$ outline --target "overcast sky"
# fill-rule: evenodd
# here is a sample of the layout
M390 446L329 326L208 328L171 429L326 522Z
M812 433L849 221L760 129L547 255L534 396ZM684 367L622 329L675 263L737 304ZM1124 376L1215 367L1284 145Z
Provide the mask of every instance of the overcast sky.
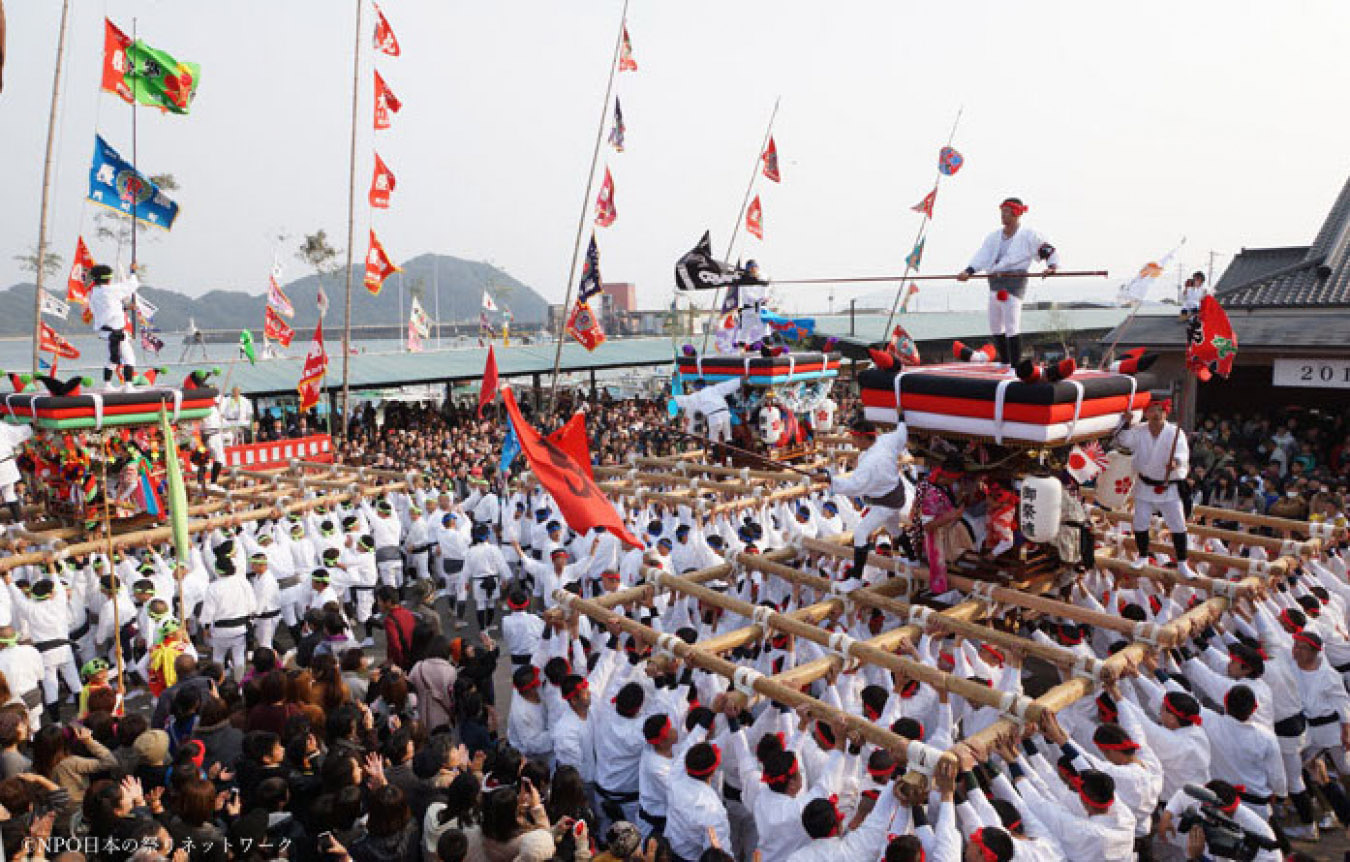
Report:
M1203 269L1213 249L1221 266L1241 247L1308 243L1350 170L1350 116L1344 109L1350 4L1343 2L892 2L888 0L632 0L627 19L640 71L615 78L628 129L625 153L601 152L616 180L618 221L598 232L605 280L635 282L644 308L669 303L674 260L711 227L715 251L723 256L775 98L782 96L775 131L784 182L755 181L764 207L765 241L741 233L732 257L754 257L777 278L899 273L919 223L911 208L933 184L936 153L964 108L955 143L967 165L942 185L924 261L925 272L957 271L996 222L998 200L1015 193L1031 205L1026 221L1052 238L1067 269L1108 269L1121 278L1186 237L1183 264ZM300 236L321 227L345 246L355 0L73 0L50 232L54 249L69 259L80 231L92 242L93 207L83 203L95 129L129 156L131 108L98 90L104 14L157 47L202 65L201 88L188 118L140 111L139 163L149 173L172 172L181 184L179 224L141 250L157 285L196 295L216 287L260 292L281 233L288 278L305 274L291 253ZM370 46L362 39L358 155L357 260L364 251L372 142L398 177L393 207L374 215L375 227L396 261L430 251L492 261L555 301L561 301L621 7L619 0L385 0L383 8L403 46L401 58L379 57L381 73L405 105L389 131L370 132ZM60 0L8 0L9 54L0 102L0 286L23 277L13 256L34 245ZM923 286L919 310L982 305L979 287ZM1034 288L1030 298L1111 296L1119 279ZM829 290L796 288L787 306L823 310ZM875 287L837 290L836 306ZM93 245L101 261L117 250Z

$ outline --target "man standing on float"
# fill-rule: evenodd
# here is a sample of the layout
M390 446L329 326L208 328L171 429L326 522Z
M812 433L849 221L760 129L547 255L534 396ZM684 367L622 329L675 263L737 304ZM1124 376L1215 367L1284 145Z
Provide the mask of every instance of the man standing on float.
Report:
M843 476L830 476L830 487L832 492L851 497L861 497L866 506L861 519L853 531L854 561L847 577L861 578L870 551L872 534L884 527L895 537L900 534L902 522L913 499L909 484L900 471L900 461L906 453L907 429L903 422L898 423L895 430L879 435L877 428L870 420L859 418L850 425L850 435L853 443L861 451L855 471ZM829 471L821 471L827 477Z
M1149 562L1150 531L1153 513L1160 514L1172 538L1178 571L1189 577L1193 574L1188 565L1188 539L1185 506L1181 497L1189 471L1189 448L1185 433L1176 425L1166 420L1172 403L1166 392L1153 393L1145 412L1145 425L1126 428L1116 436L1116 443L1132 451L1133 465L1139 476L1134 488L1134 509L1132 525L1138 553L1132 565L1139 569Z
M1020 324L1021 308L1027 285L1027 272L1034 261L1043 260L1047 262L1046 274L1056 272L1060 263L1056 249L1039 233L1021 225L1020 219L1029 209L1019 198L1009 197L1000 204L1001 228L988 236L967 267L957 278L962 283L978 272L989 273L989 302L988 309L990 328L998 354L999 361L1011 367L1020 361Z

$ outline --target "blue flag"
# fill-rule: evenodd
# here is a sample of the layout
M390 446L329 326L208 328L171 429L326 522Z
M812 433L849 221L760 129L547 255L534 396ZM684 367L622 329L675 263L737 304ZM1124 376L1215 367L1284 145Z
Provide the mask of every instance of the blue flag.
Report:
M589 243L578 288L578 300L582 303L586 303L591 298L601 292L601 279L599 267L599 252L595 237L593 233Z
M499 473L505 475L516 458L520 455L521 447L513 424L508 422L506 435L503 441Z
M164 229L170 229L178 213L178 205L167 197L160 189L123 159L102 137L96 135L95 151L89 177L88 201L132 215L139 220Z
M813 334L816 321L812 318L787 318L772 312L761 310L760 315L762 320L775 332L780 333L788 342L794 342Z

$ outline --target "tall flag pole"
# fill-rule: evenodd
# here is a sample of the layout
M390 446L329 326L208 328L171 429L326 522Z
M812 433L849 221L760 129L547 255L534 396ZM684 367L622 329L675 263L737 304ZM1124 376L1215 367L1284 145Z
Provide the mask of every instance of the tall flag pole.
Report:
M556 404L559 369L563 344L567 336L566 329L568 310L572 303L572 285L581 251L599 156L606 139L606 120L609 114L615 76L620 69L620 57L626 55L628 61L622 64L636 70L636 64L632 59L631 42L627 38L626 19L629 0L624 0L619 28L617 33L599 120L597 126L594 146L576 229L573 252L565 280L566 293L558 323L557 340L549 400L549 404Z
M963 106L959 108L946 144L939 152L937 171L933 187L918 204L910 209L923 215L912 248L906 259L906 268L881 335L882 340L888 338L895 316L903 301L907 311L910 295L905 285L911 274L919 269L928 228L931 223L938 190L943 177L955 175L965 160L952 146L963 111Z
M360 62L363 31L362 22L364 0L354 0L356 8L355 42L353 54L353 72L349 164L349 187L348 230L346 255L345 306L342 342L342 379L341 418L339 428L345 437L349 402L349 375L353 272L353 253L355 238L355 217L357 170L357 138L360 83Z
M774 124L781 100L780 95L775 101L766 129L763 141L757 151L749 181L731 233L731 238L727 248L726 259L731 260L734 246L741 226L747 222L747 217L756 180L762 169L768 178L776 182L780 181L778 173L778 163L776 146L770 151ZM706 353L709 338L714 328L713 323L721 307L721 290L720 285L714 292L701 350ZM757 218L762 219L762 212Z
M36 281L33 329L32 370L35 375L39 372L40 353L39 348L42 302L48 246L48 231L49 209L57 115L59 106L62 72L67 35L70 0L63 0L60 20L46 143L36 259Z

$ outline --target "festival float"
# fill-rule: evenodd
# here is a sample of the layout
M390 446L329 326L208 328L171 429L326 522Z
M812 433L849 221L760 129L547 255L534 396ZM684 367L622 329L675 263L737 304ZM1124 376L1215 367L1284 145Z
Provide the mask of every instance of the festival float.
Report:
M117 531L132 529L168 519L166 452L178 449L168 445L165 434L192 440L187 461L200 467L207 457L199 426L216 410L218 390L207 385L214 371L192 371L180 386L157 385L141 376L145 388L100 391L91 389L90 380L75 378L63 382L47 376L9 374L14 390L0 399L0 416L10 428L25 428L22 444L15 450L15 461L38 509L36 521L79 526L108 519Z
M713 259L710 234L706 232L698 245L676 263L676 283L680 291L727 290L718 311L712 352L699 350L686 343L676 357L676 382L672 389L678 405L685 390L715 387L724 391L726 404L714 397L706 404L694 401L686 412L687 430L715 438L715 419L706 414L728 409L731 423L730 434L740 452L728 448L733 461L758 455L777 461L797 461L812 454L816 433L833 430L836 405L830 395L842 358L829 340L818 350L799 349L814 332L814 320L786 317L771 310L767 282L761 278L755 260L738 267Z

